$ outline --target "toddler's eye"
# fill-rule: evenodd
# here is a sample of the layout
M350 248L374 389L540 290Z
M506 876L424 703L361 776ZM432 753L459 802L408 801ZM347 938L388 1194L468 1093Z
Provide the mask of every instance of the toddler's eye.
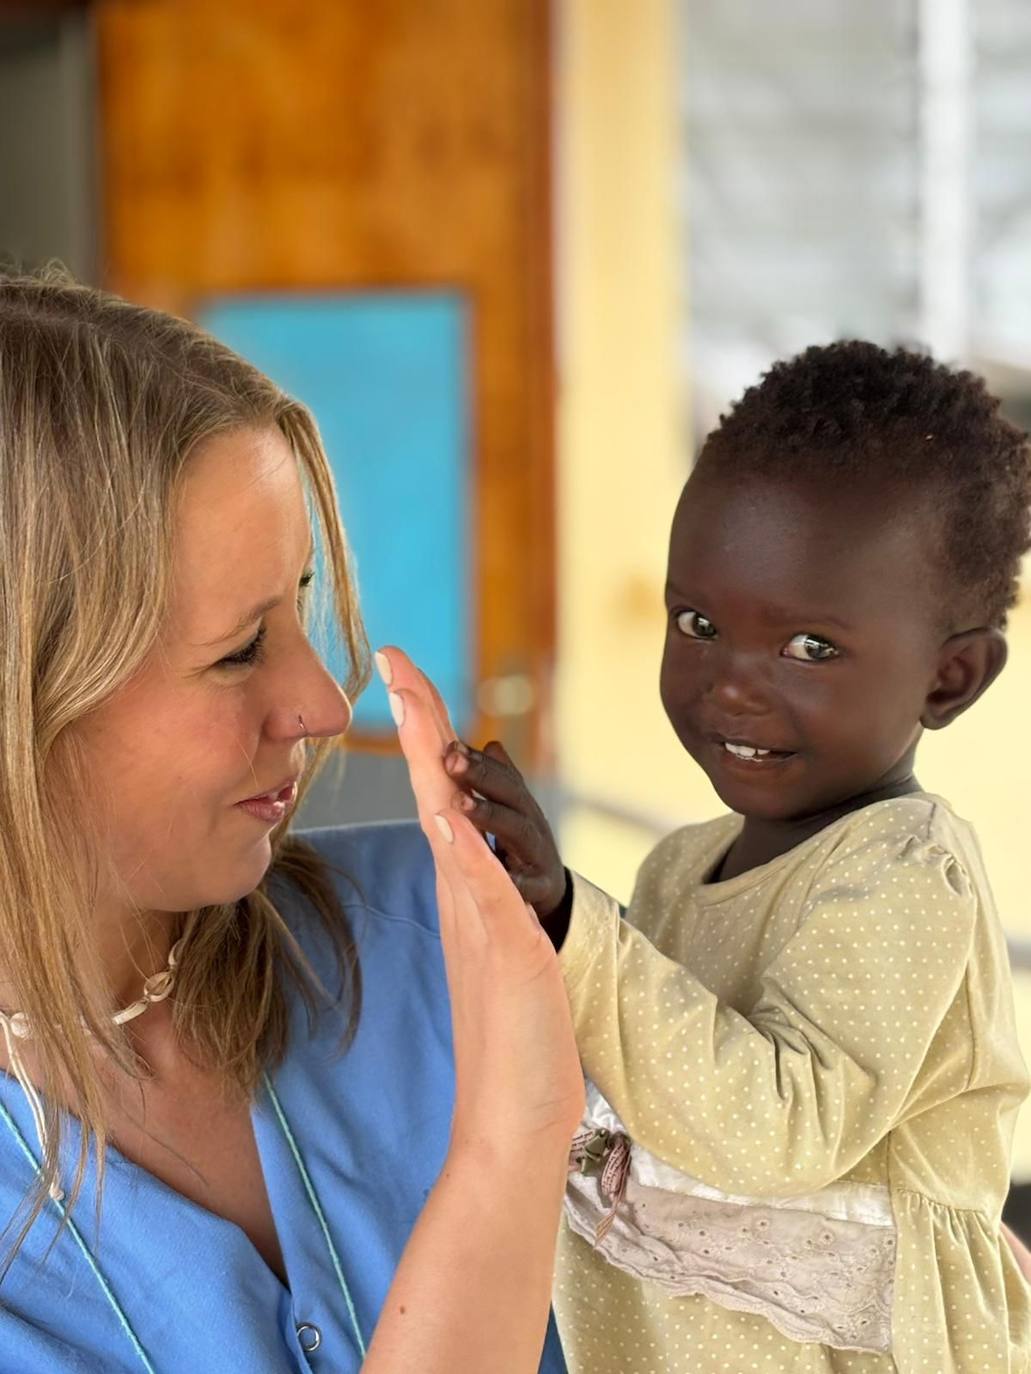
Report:
M676 618L676 624L681 633L690 638L707 640L715 638L716 634L715 626L704 616L693 610L680 611Z
M829 641L820 636L806 633L802 633L791 639L782 652L786 656L805 661L816 662L838 657L839 650Z

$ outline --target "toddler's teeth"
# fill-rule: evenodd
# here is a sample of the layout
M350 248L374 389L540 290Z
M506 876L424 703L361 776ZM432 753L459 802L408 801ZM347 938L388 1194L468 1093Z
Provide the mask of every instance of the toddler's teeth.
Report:
M724 748L735 757L746 759L763 758L768 757L772 750L764 749L751 746L735 744L724 742Z

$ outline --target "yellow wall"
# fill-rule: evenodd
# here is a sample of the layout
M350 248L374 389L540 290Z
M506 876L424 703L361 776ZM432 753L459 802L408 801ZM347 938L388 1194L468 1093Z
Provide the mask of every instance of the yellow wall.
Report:
M976 827L1005 927L1015 935L1031 940L1031 810L1028 799L1029 746L1023 730L1024 713L1031 694L1031 603L1027 599L1012 615L1008 636L1011 651L1006 669L983 699L944 732L926 735L920 747L918 776L925 787L944 796Z
M562 776L582 793L689 817L706 802L688 764L681 760L658 701L657 676L663 629L662 596L667 528L686 472L686 419L681 388L683 239L673 174L679 157L673 0L568 0L560 6L559 69L558 227L559 675L557 686L557 740ZM572 852L606 878L612 870L594 860L599 846L572 820L565 837Z
M686 227L677 196L683 185L681 132L678 117L674 0L563 0L559 38L558 273L559 319L559 663L557 735L562 778L576 793L625 809L647 812L674 823L711 817L722 809L704 779L682 752L660 709L657 678L663 631L662 590L668 524L687 466L687 416L683 391ZM1031 809L1026 800L1027 749L1021 708L1031 697L1031 604L1012 617L1010 666L982 702L949 730L924 739L919 772L925 787L945 795L979 832L1006 929L1031 940ZM625 899L638 863L654 840L654 831L581 806L571 809L561 837L567 861ZM1026 1054L1031 1058L1031 980L1031 974L1017 983ZM1019 1132L1017 1173L1031 1178L1031 1110Z

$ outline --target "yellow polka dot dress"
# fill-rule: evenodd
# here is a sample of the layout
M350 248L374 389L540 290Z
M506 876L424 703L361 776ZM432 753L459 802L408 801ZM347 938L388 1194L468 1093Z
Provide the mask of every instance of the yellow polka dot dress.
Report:
M1016 1112L1027 1091L1027 1074L1017 1046L1005 944L974 835L941 799L922 794L876 804L847 816L766 865L725 881L707 882L742 826L736 815L682 830L662 841L643 864L628 913L578 877L570 929L561 956L589 1092L559 1243L556 1309L571 1374L882 1374L1002 1374L1031 1370L1031 1317L1026 1286L999 1230Z

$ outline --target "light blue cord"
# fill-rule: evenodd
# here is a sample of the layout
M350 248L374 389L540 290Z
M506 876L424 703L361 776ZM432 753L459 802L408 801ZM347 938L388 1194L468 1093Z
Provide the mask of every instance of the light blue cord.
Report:
M264 1083L281 1129L291 1151L310 1203L318 1220L348 1312L361 1357L365 1358L367 1352L358 1322L355 1308L324 1213L285 1114L267 1072ZM67 1226L147 1374L157 1374L115 1294L108 1283L74 1221L69 1217L63 1203L50 1199ZM4 1103L0 1100L0 1114L38 1178L42 1175L42 1168Z
M64 1204L52 1198L50 1200L61 1216L65 1218L67 1226L130 1342L147 1374L157 1374L117 1298L104 1276L75 1223L67 1215ZM24 1137L4 1103L0 1100L0 1113L38 1178L42 1175L42 1167L37 1161Z
M364 1359L367 1353L358 1322L356 1311L324 1213L283 1109L267 1072L263 1076L263 1082L272 1104L280 1127L288 1144L305 1188L308 1199L319 1222L358 1345L360 1355Z

